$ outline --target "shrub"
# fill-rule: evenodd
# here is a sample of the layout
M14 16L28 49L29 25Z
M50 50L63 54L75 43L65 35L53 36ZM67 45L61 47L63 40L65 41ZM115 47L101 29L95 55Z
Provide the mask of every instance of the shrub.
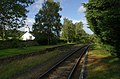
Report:
M20 48L24 47L35 46L39 44L35 41L23 41L16 39L10 39L12 40L8 40L2 41L1 39L0 44L0 49L13 48Z

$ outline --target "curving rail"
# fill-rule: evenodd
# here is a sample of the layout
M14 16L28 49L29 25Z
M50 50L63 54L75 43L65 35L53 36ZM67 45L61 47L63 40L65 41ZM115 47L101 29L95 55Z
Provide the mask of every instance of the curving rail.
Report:
M87 50L89 46L90 45L85 45L78 48L78 49L69 54L61 60L58 62L48 70L39 76L37 79L50 79L52 78L47 78L50 73L60 66L63 62L68 62L65 60L69 60L70 56L71 57L77 52L81 54L80 55L76 60L78 60L74 63L76 64L72 63L73 64L74 64L69 74L67 77L67 79L71 79L73 74L74 74L74 72L76 69L81 59ZM62 78L58 78L56 79L60 79ZM73 59L75 58L70 58ZM79 51L80 52L78 52L78 51ZM72 60L71 59L71 61L72 61ZM65 79L66 79L66 78L65 77Z

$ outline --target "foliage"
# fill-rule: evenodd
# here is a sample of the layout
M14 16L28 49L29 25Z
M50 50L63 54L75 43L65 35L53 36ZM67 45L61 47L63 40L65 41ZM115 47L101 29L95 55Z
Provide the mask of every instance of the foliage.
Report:
M62 37L66 39L68 43L69 42L74 42L81 43L79 42L84 43L90 41L88 39L89 35L85 33L85 31L83 29L83 24L84 23L80 22L74 24L71 22L73 21L66 18L64 18L64 22L62 30Z
M22 27L24 25L24 21L27 16L26 15L26 14L28 11L26 8L34 2L33 0L1 0L0 3L0 35L4 40L5 34L5 30L9 29L13 29L11 30L16 29Z
M15 29L11 30L10 28L10 30L6 30L6 39L9 39L7 40L12 39L20 39L20 37L25 33L23 32Z
M66 18L64 18L64 22L62 31L62 35L66 40L67 38L67 42L73 42L73 41L75 37L74 34L75 36L75 27L73 23L71 22L73 21Z
M35 41L24 41L13 38L14 39L8 40L4 40L6 41L1 40L0 43L0 49L4 49L13 48L23 48L24 47L35 46L39 44ZM4 52L3 51L3 53L4 53Z
M85 32L83 29L83 23L81 22L77 23L75 23L75 37L76 41L81 40L83 36L83 35Z
M86 4L83 5L86 7L86 17L88 21L88 23L92 31L100 38L104 45L105 44L110 46L109 50L112 52L116 53L119 58L120 56L120 41L119 43L120 37L119 38L120 34L120 8L120 1L118 0L88 0L90 1ZM111 48L112 46L112 50Z
M37 41L41 44L43 43L46 44L46 43L48 44L52 44L54 41L54 39L59 38L61 29L61 25L60 21L61 15L60 17L59 11L63 10L60 8L60 4L57 2L52 1L54 0L49 0L45 2L44 2L41 9L39 11L36 15L35 18L35 22L33 26L33 28L34 36L35 36Z

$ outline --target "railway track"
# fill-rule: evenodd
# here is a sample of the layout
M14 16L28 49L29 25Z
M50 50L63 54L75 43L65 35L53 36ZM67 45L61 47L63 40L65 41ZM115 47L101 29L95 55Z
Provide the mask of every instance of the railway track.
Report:
M77 69L80 61L82 57L85 53L87 50L89 45L84 45L86 46L83 46L70 53L65 57L57 63L47 71L39 76L37 79L74 79L76 78L73 78L74 74L74 73Z

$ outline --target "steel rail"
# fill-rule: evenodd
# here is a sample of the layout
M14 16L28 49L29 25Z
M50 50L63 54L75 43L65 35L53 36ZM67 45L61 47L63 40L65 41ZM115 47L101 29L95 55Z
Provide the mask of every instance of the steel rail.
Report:
M83 62L81 72L79 75L79 79L86 79L87 77L86 78L87 74L87 70L86 72L87 69L86 68L88 60L88 51L86 51Z
M89 45L84 49L86 50L83 50L76 63L72 69L67 79L71 79L76 69L79 64L79 63L83 56L86 52L88 49Z
M76 50L75 50L71 53L66 56L61 60L59 61L48 70L39 76L37 79L41 79L44 78L48 73L49 75L49 71L50 72L60 64L66 60L68 58L74 54L74 53L87 46L88 45L83 45L85 46L80 47Z

